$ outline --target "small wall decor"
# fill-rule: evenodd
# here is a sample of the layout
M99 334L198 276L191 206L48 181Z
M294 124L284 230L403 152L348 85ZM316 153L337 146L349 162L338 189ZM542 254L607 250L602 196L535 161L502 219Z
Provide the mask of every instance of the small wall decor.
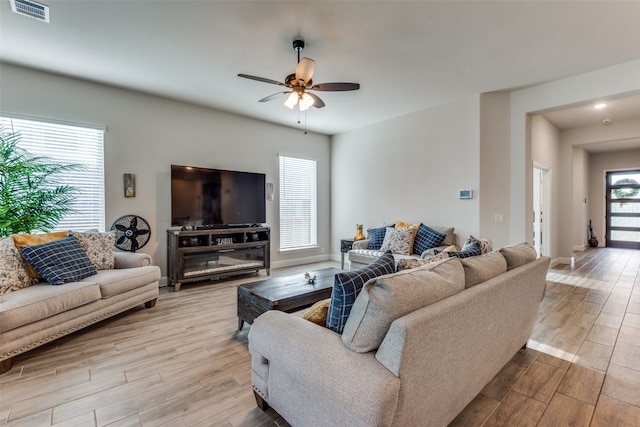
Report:
M266 184L267 196L267 200L269 201L273 201L274 197L274 190L273 183L269 182L267 183Z
M459 199L472 199L473 193L473 191L469 189L464 189L466 190L459 190Z
M124 196L128 198L131 197L135 197L135 174L127 173L126 172L123 176L124 190Z

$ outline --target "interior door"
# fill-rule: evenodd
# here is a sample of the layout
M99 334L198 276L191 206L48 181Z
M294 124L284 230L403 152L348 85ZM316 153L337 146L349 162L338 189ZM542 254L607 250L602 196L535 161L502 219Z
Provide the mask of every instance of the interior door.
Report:
M606 247L612 247L629 248L640 249L640 170L627 171L607 172L606 177Z
M548 255L546 246L547 244L547 226L545 223L547 220L545 213L547 209L547 175L548 171L542 167L534 166L533 171L533 245L537 252L538 256Z

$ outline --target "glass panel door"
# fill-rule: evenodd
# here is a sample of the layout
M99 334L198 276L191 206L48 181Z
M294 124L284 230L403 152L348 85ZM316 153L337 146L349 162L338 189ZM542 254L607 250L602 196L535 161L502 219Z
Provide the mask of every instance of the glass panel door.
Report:
M607 172L607 195L606 199L607 203L607 227L606 234L608 247L619 247L640 249L640 171Z

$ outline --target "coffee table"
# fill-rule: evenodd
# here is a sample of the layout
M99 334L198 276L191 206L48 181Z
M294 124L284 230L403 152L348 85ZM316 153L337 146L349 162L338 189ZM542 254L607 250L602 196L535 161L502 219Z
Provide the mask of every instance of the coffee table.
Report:
M237 285L237 304L238 330L242 330L245 321L251 325L257 317L269 310L277 310L287 312L293 312L311 305L319 301L330 297L336 273L344 272L344 270L333 268L309 271L310 275L316 275L315 284L309 284L302 273L290 276L276 277L261 281Z

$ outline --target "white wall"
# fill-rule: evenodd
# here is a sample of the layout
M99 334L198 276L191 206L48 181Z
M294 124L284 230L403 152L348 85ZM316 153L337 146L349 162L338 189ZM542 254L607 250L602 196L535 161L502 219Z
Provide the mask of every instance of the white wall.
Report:
M455 226L459 246L471 234L479 234L479 198L483 196L478 186L480 145L479 137L480 97L476 95L452 101L448 103L332 137L331 209L332 227L332 248L334 253L339 253L339 239L354 236L356 224L364 224L365 229L400 220L413 223L423 222L427 225ZM470 200L458 200L459 189L472 189L475 197Z
M542 252L554 259L558 258L558 242L565 238L566 230L558 230L557 224L559 217L559 212L565 212L571 199L560 197L559 183L563 175L570 174L570 169L559 167L559 155L560 141L558 129L543 117L539 115L531 116L531 158L533 163L547 170L546 178L548 182L548 194L546 199L549 203L543 218L543 227L547 227L549 241L543 244L547 246L548 252Z
M573 250L580 250L587 246L589 237L588 231L589 213L589 201L590 197L589 186L589 178L590 174L589 165L589 153L582 148L578 148L574 147L572 151L573 157L572 166L573 164L573 200L572 215L573 219L572 238Z
M311 133L305 135L299 130L271 124L190 104L0 63L1 112L32 117L95 125L106 127L105 140L105 158L106 228L119 216L126 214L137 214L148 220L152 228L152 240L140 251L151 254L166 275L166 231L170 226L170 164L188 165L265 173L268 182L274 182L276 200L267 202L267 222L272 226L272 244L271 253L273 267L329 259L330 199L330 137ZM318 160L318 249L303 252L279 253L278 202L278 153L314 159ZM136 173L136 198L126 198L123 195L123 173Z
M508 224L509 220L509 186L511 169L510 162L510 125L509 121L510 97L508 93L489 93L481 95L480 124L480 201L480 236L491 238L495 248L503 247L515 242L510 241ZM499 222L501 217L503 222Z
M532 170L530 120L530 115L546 110L604 99L608 97L636 94L640 92L640 60L626 63L512 92L510 108L511 138L511 179L510 187L505 184L504 189L510 192L510 236L512 241L530 240L532 229ZM570 240L559 249L559 257L568 258L572 257L572 246ZM571 165L571 156L569 156L567 165ZM556 226L562 227L561 223Z

